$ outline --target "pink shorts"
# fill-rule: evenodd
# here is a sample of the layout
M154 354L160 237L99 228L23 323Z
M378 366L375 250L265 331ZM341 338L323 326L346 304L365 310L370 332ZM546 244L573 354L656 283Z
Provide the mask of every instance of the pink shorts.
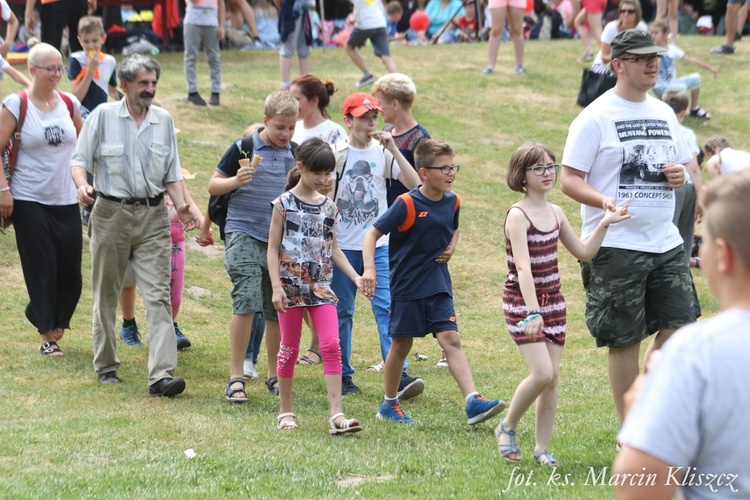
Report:
M607 0L582 0L582 5L588 14L599 14L603 13L607 5Z
M489 0L488 8L491 9L503 8L508 7L525 9L527 5L527 0Z

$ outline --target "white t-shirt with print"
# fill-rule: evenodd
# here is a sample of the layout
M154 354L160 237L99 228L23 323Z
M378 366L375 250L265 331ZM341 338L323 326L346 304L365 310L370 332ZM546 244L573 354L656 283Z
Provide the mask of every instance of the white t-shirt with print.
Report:
M601 246L646 252L663 253L682 244L680 234L672 222L675 203L674 190L669 186L661 170L661 165L671 162L685 164L693 157L684 141L675 113L668 105L649 95L640 103L628 101L619 97L611 89L582 111L571 124L562 159L562 164L585 173L585 181L603 195L614 198L618 206L627 203L631 218L610 227ZM582 204L581 213L583 222L582 239L587 240L603 217L603 209Z
M303 120L299 120L296 125L294 134L292 139L295 143L300 144L312 137L317 137L329 144L334 144L341 140L346 140L348 137L346 130L340 125L328 119L318 125L308 129L304 128Z
M58 103L55 109L47 113L40 111L29 98L21 135L21 143L11 184L11 191L14 199L36 202L52 206L63 206L77 203L76 192L70 169L70 161L75 149L77 137L75 128L67 106L62 98L58 98ZM3 104L17 119L20 111L20 97L14 93L4 99ZM80 113L80 103L76 97L68 93L64 93L73 101L74 113Z
M388 209L386 191L386 175L391 175L395 180L400 174L400 169L396 161L386 169L385 149L375 141L371 141L371 145L365 149L360 149L349 146L347 150L347 161L339 180L335 200L338 210L338 220L336 231L338 245L343 250L362 250L362 241L365 234L379 217ZM389 244L387 235L378 240L377 247Z

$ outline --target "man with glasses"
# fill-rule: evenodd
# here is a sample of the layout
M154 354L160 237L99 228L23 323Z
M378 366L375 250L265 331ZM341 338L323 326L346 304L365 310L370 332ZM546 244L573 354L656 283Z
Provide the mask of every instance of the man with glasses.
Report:
M97 106L86 121L71 162L72 174L77 187L79 203L88 205L94 202L94 189L97 195L90 221L92 270L94 366L101 384L120 383L117 373L120 363L116 354L116 310L127 264L131 262L146 306L149 338L149 392L155 396L173 396L184 392L185 380L175 376L177 355L170 297L171 248L170 224L163 194L168 193L187 232L200 224L186 201L172 118L163 108L152 105L161 68L157 60L141 55L134 55L122 61L118 74L126 99ZM94 187L88 184L86 172L93 173Z
M694 321L700 313L679 232L672 222L675 203L674 189L683 186L689 178L684 165L693 158L679 131L679 124L671 108L647 93L657 81L661 53L667 49L655 45L650 34L639 30L625 30L612 40L612 70L618 76L616 85L581 112L571 125L562 158L561 186L564 193L582 204L583 239L588 238L606 211L627 203L633 218L611 227L601 249L592 261L582 265L583 284L586 289L586 323L598 347L608 346L608 371L614 400L621 424L623 419L623 396L639 372L640 342L657 332L649 350L658 349L677 328Z

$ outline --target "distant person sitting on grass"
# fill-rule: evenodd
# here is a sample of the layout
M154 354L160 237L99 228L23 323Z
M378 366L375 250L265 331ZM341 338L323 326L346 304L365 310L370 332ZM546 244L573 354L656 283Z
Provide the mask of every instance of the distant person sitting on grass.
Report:
M559 467L559 462L548 450L557 407L559 366L566 335L566 302L562 293L557 261L558 240L580 261L589 261L598 251L610 225L629 218L626 204L614 210L608 210L589 238L581 242L561 208L548 202L547 195L554 187L560 166L556 164L554 153L547 147L534 141L519 147L512 155L508 169L507 184L512 190L524 193L524 197L508 210L504 227L508 272L503 295L503 307L508 330L526 360L531 372L519 385L514 395L506 417L501 420L495 432L500 454L507 462L518 463L522 459L516 439L516 428L523 415L536 400L536 444L533 457L538 464Z
M464 14L451 19L450 24L439 38L437 43L441 44L446 43L468 42L476 40L476 9L473 1L465 4L464 7L465 12Z
M392 344L385 363L385 397L376 417L403 423L413 423L413 419L401 409L398 395L403 363L411 350L414 338L420 338L432 333L446 353L450 371L465 398L468 425L480 424L505 409L505 403L499 399L487 400L476 391L472 374L459 337L450 275L447 264L455 251L458 239L459 197L450 191L460 166L453 164L454 151L447 143L429 139L422 142L415 151L416 164L422 185L401 196L373 225L365 235L362 244L364 268L363 277L366 289L378 282L375 263L376 243L383 235L390 235L390 260L391 316L389 330Z
M705 149L708 159L706 163L706 169L712 178L739 170L750 168L750 153L732 148L726 138L720 135L716 135L709 138L705 145Z
M688 56L684 51L675 45L667 45L667 21L653 21L648 28L656 45L667 48L667 51L662 54L657 82L653 89L655 94L661 98L666 89L675 88L689 90L691 95L691 107L689 113L691 117L703 119L710 119L710 114L698 104L701 87L701 73L693 73L677 78L676 60L681 59L689 63L712 72L714 77L718 77L718 69L696 58Z
M362 56L356 50L362 47L370 39L375 55L381 59L388 72L393 72L397 70L390 53L386 13L384 6L380 0L371 1L367 0L353 0L354 7L355 27L351 33L346 44L346 51L353 63L362 71L363 75L356 85L358 89L369 85L375 81L375 77L369 70Z
M722 303L723 312L713 318L681 328L663 347L658 357L651 360L648 374L640 376L626 396L631 406L619 435L623 447L612 467L612 478L651 478L651 481L615 481L615 492L620 499L655 499L688 498L692 499L745 498L750 490L750 477L746 464L750 435L739 423L746 422L750 409L750 394L747 390L747 361L750 357L750 345L747 334L750 327L750 171L734 172L712 182L705 193L703 236L700 254L710 289Z

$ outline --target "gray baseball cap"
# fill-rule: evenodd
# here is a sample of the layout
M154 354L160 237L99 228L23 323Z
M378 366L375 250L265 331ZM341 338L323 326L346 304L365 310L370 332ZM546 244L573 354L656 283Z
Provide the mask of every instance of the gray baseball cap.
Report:
M630 29L621 32L615 36L611 44L611 58L614 59L619 57L626 53L641 55L656 54L666 52L667 48L656 46L650 33L635 29Z

